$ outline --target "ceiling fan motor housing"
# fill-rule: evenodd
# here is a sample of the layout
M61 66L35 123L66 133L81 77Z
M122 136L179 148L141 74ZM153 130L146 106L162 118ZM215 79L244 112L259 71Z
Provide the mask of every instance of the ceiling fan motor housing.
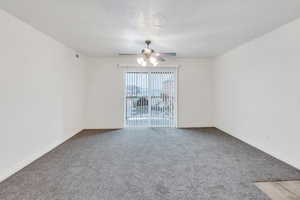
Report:
M141 51L143 55L147 58L151 58L150 57L154 52L155 51L148 46L152 43L151 42L150 40L146 40L145 42L147 46L146 48L142 49L142 51Z
M151 43L151 40L147 40L145 42L147 45L148 48Z
M154 50L149 48L145 48L142 50L142 54L147 57L150 57L154 52Z

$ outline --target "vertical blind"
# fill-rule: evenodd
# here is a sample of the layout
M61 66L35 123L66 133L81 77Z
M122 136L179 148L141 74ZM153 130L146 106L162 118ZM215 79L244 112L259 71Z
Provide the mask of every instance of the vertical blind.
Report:
M130 71L125 73L125 83L126 87L125 96L125 127L176 127L176 80L175 71L152 71Z

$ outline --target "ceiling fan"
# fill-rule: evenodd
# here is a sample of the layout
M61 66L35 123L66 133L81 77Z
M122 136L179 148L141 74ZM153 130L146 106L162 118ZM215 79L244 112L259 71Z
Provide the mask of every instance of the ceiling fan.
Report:
M137 58L137 63L144 67L147 66L148 63L150 63L154 66L156 66L160 63L158 62L163 62L167 60L163 57L166 56L176 56L176 53L172 52L173 53L160 53L156 52L152 49L149 47L151 43L150 39L145 41L146 47L141 50L141 54L119 53L121 54L118 55L141 55L141 57Z

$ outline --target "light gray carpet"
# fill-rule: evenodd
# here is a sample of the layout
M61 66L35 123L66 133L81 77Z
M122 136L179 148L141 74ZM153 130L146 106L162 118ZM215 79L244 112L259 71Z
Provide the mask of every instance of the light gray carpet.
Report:
M215 129L160 129L128 129L109 131L86 131L78 135L52 151L0 184L0 200L7 200L93 200L222 200L263 200L268 199L261 191L254 186L253 181L263 181L300 179L300 171L295 169L248 145Z

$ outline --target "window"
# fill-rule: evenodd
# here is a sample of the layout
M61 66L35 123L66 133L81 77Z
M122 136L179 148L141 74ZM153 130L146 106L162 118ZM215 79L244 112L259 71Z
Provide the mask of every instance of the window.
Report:
M136 69L128 69L125 73L125 95L124 99L125 111L125 127L176 127L176 110L177 100L176 87L177 83L176 76L176 69L148 68L142 68Z

